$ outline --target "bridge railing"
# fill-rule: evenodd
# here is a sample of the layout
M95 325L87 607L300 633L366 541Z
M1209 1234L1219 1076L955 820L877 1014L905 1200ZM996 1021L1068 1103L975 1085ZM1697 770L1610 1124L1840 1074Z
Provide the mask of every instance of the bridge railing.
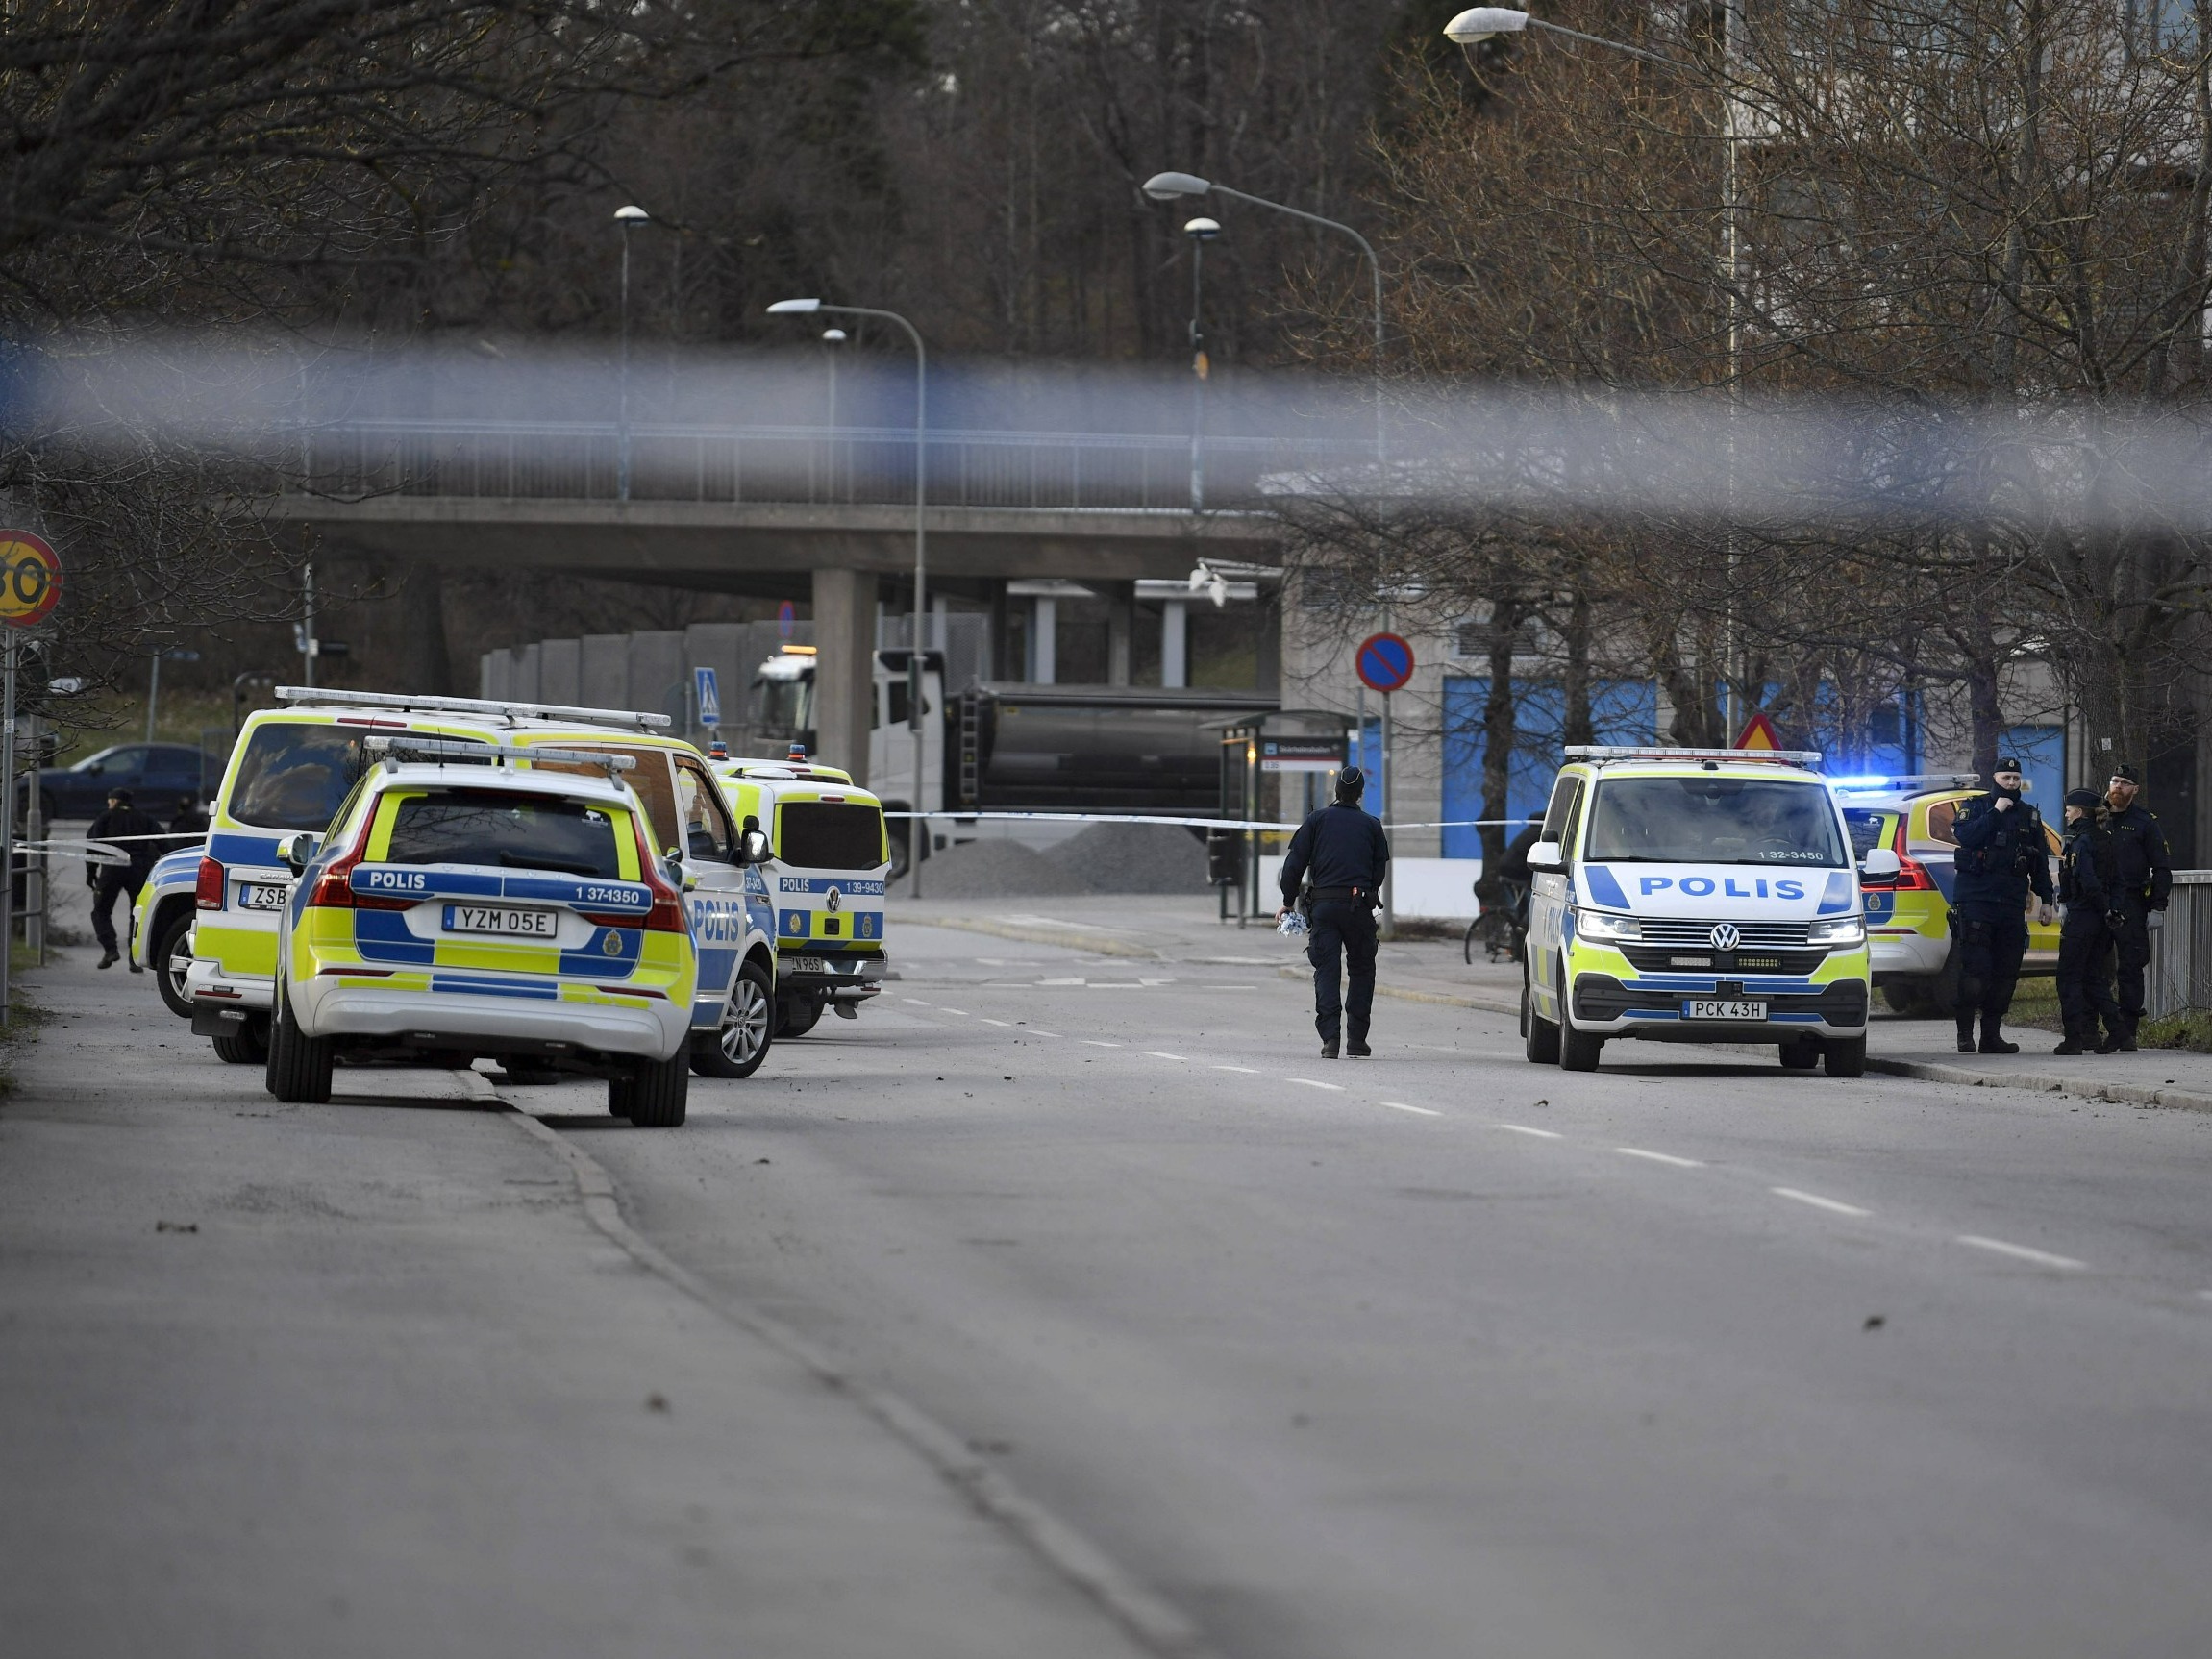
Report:
M624 433L613 424L364 420L311 429L300 436L299 464L315 493L346 497L388 495L510 499L613 500L618 496ZM667 502L907 505L914 498L915 447L910 429L639 425L629 430L631 499ZM1194 449L1189 435L952 431L931 433L927 446L927 495L931 505L1003 508L1189 511L1194 504ZM1355 464L1372 452L1356 441L1222 436L1201 439L1195 462L1208 509L1255 508L1263 499L1258 481L1268 473Z

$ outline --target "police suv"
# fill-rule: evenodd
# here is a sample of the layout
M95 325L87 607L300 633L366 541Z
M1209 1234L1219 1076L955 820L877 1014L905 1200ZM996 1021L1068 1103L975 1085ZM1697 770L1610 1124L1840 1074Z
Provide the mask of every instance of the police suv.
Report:
M1593 1071L1608 1038L1776 1044L1783 1066L1850 1077L1864 1075L1871 979L1860 876L1879 880L1897 875L1897 854L1877 847L1855 867L1843 817L1812 753L1623 747L1570 747L1551 797L1540 840L1528 854L1533 877L1521 1022L1529 1061Z

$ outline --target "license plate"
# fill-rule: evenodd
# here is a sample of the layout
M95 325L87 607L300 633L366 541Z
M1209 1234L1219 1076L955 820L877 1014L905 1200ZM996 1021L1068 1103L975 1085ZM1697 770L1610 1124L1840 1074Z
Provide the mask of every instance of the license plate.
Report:
M558 931L558 913L550 910L454 904L446 906L444 924L447 931L535 938L553 938Z
M1683 1014L1686 1019L1698 1020L1747 1021L1765 1021L1768 1017L1768 1004L1763 1002L1742 1001L1693 1001L1684 1002Z
M286 907L288 887L281 884L240 883L238 890L238 905L243 910L281 911Z
M823 974L830 972L829 964L825 958L818 956L800 955L783 958L784 971L791 973Z

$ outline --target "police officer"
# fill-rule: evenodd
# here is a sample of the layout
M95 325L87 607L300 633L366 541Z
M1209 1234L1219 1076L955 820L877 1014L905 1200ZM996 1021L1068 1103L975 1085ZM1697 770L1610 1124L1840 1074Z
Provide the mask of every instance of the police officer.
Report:
M117 931L112 913L117 897L127 892L134 905L146 877L161 851L149 837L160 835L162 828L151 816L136 808L130 790L116 787L108 794L107 809L92 821L87 835L92 841L115 839L126 855L126 863L87 864L87 878L94 891L92 928L104 953L96 967L105 970L120 958ZM142 972L138 962L131 962L131 972Z
M2010 1004L2028 938L2025 912L2030 888L2038 899L2038 919L2047 923L2054 914L2045 830L2037 810L2022 799L2024 780L2018 759L2000 756L1992 772L1994 790L1963 801L1952 825L1957 846L1952 921L1961 968L1957 1012L1957 1052L1976 1052L1975 1015L1981 1014L1980 1053L2017 1053L2019 1046L2002 1039L2001 1021Z
M2058 887L2063 915L2055 985L2066 1032L2053 1053L2078 1056L2092 1044L2100 1054L2116 1051L2125 1027L2111 982L2114 937L2106 921L2114 875L2114 849L2103 798L2091 788L2071 790L2064 802L2065 829ZM2104 1040L2098 1042L2099 1018L2103 1022Z
M1389 859L1389 846L1380 823L1359 807L1366 779L1359 768L1348 765L1338 776L1333 804L1311 814L1294 835L1280 872L1282 902L1278 920L1290 910L1309 871L1312 879L1307 955L1314 971L1317 1031L1322 1041L1321 1057L1334 1060L1339 1053L1340 1020L1349 1017L1349 1054L1367 1058L1377 950L1376 909ZM1349 987L1340 1005L1338 959L1340 950L1345 959Z
M2115 766L2106 793L2107 824L2113 842L2114 875L2106 922L2113 934L2117 958L2117 997L2125 1023L2117 1047L2125 1052L2136 1050L2135 1031L2145 1014L2144 974L2150 957L2149 915L2166 910L2174 879L2167 845L2155 816L2139 803L2140 772L2131 765Z

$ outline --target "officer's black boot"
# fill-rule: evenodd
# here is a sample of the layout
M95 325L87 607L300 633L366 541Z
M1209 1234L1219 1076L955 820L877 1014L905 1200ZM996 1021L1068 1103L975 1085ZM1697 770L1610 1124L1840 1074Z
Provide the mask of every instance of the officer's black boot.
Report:
M2122 1040L2118 1022L2108 1024L2105 1035L2102 1040L2096 1044L2094 1052L2100 1055L2109 1054L2120 1050Z
M2066 1030L2061 1042L2051 1051L2054 1055L2075 1056L2080 1055L2086 1052L2081 1037L2071 1025Z
M1956 1051L1964 1054L1976 1052L1976 1040L1974 1016L1971 1010L1958 1017Z
M1982 1033L1978 1052L1985 1054L2010 1054L2019 1052L2019 1045L2005 1040L2001 1035L2001 1021L1999 1017L1984 1013L1981 1024Z
M2135 1016L2123 1015L2116 1036L2115 1045L2117 1052L2137 1052L2136 1033L2138 1022Z

